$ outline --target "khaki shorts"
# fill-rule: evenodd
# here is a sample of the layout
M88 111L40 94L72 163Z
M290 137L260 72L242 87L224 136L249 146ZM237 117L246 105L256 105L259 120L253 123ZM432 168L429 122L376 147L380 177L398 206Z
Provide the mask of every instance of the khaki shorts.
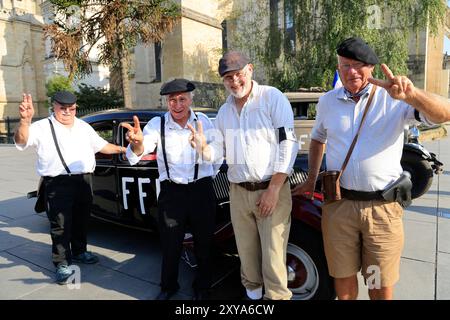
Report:
M322 206L322 228L325 252L330 275L336 278L345 278L355 275L360 270L370 289L393 286L399 279L400 258L404 242L404 238L402 218L403 208L396 202L387 202L378 200L372 201L356 201L344 199Z

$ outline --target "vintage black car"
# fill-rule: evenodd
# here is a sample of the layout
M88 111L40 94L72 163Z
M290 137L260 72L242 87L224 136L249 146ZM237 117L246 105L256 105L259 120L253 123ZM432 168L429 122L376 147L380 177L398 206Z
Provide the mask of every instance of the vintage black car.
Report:
M156 230L157 208L157 197L159 190L159 184L155 153L147 155L136 166L130 166L124 155L105 155L97 152L96 157L97 166L94 173L93 182L94 201L92 215L97 218L131 227L148 230ZM320 206L321 195L316 193L314 201L299 197L293 197L292 222L288 247L287 264L289 287L293 293L293 299L333 299L335 295L332 278L328 274L320 230L321 211ZM103 138L112 143L126 146L125 129L119 125L122 121L132 123L132 115L138 115L142 127L152 118L163 114L163 110L131 110L119 109L89 115L81 118L92 126ZM217 225L215 233L215 242L217 249L226 252L235 250L235 242L229 212L229 183L226 176L226 163L221 168L214 181L214 186L217 199ZM290 178L291 187L306 179L307 163L307 155L298 155L295 165L295 171ZM192 236L187 232L185 239L185 247L188 251L192 246ZM213 118L215 114L212 110L201 110Z

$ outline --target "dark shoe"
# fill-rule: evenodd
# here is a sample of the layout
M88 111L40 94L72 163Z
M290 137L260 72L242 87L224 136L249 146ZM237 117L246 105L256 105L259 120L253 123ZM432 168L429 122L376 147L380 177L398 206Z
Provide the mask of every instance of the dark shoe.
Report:
M209 300L210 296L210 294L208 290L200 290L198 291L194 291L194 296L193 294L192 300L196 301L201 300Z
M72 257L73 262L77 262L85 264L94 264L98 262L99 260L99 258L90 252L86 251L86 252L80 254Z
M74 273L74 270L70 269L69 266L65 265L61 265L57 267L56 272L56 282L59 284L65 284L67 283L67 279Z
M161 291L155 299L156 300L168 300L178 291Z

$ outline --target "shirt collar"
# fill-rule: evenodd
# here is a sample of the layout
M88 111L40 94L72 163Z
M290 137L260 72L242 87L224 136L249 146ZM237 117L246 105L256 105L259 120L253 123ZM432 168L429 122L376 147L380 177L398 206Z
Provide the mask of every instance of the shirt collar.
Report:
M353 101L352 97L362 97L369 94L370 91L372 87L372 85L370 82L369 84L356 94L352 94L344 87L339 88L338 92L337 93L337 97L338 99L347 100L345 101L351 100Z
M76 117L74 118L74 122L72 127L70 128L68 128L57 120L55 117L55 116L53 111L49 117L53 124L59 126L69 129L71 129L78 125L78 118Z

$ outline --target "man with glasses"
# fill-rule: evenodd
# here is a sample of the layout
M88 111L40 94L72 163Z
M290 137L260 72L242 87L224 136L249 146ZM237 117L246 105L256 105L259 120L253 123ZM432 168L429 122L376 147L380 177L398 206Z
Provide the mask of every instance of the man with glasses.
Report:
M369 108L347 166L340 179L341 191L343 199L324 204L322 208L322 228L325 251L330 275L335 278L335 288L339 299L356 299L358 295L357 274L360 270L369 287L369 295L371 299L393 299L393 287L399 278L400 259L404 241L402 221L403 206L408 200L408 187L399 185L395 182L403 175L400 160L402 156L404 125L421 122L426 124L441 123L450 120L450 107L447 100L415 88L412 82L405 76L395 76L384 63L380 68L388 80L380 80L372 78L373 69L379 60L372 48L363 40L354 36L339 44L337 48L338 69L343 87L331 91L321 97L317 105L317 113L315 125L312 131L309 153L309 172L307 181L295 189L293 193L312 196L326 144L326 161L328 170L340 170L360 124L365 109ZM391 197L384 191L397 187L397 197ZM372 103L367 105L372 91L374 91ZM403 191L405 197L398 197Z
M56 268L56 281L63 285L72 274L71 263L76 262L91 264L98 262L98 258L87 250L87 228L92 202L92 179L91 175L96 165L95 153L115 154L125 152L125 148L109 143L98 135L90 125L76 118L76 96L69 91L57 91L52 98L53 112L50 117L31 123L34 113L34 109L31 95L23 94L23 100L19 107L20 121L14 137L16 146L19 150L24 150L29 147L35 147L38 156L37 167L37 173L41 176L45 191L44 196L47 216L50 222L50 231L52 242L52 261Z
M148 122L142 132L138 117L134 116L134 126L123 122L122 126L128 129L127 139L130 143L127 149L127 157L131 165L137 164L142 157L158 148L157 161L161 190L158 197L158 225L162 247L161 284L161 291L155 299L160 300L168 300L179 290L178 275L179 260L182 252L182 245L188 224L194 239L194 251L198 266L193 286L194 290L193 300L205 300L209 298L209 290L212 283L212 276L211 251L215 226L216 199L211 178L216 174L213 164L202 160L192 148L189 143L190 129L194 129L208 134L213 127L212 123L205 114L199 112L195 113L192 109L194 84L186 79L174 79L163 84L159 93L166 98L168 110L163 117L155 117ZM220 154L217 161L221 162L222 158Z
M241 279L249 299L262 299L264 290L264 299L289 300L292 294L287 285L286 253L291 219L290 215L292 204L288 176L292 170L298 148L294 130L294 121L292 108L286 97L276 88L259 84L252 80L253 66L247 56L240 52L230 51L219 60L219 73L226 89L230 95L220 109L215 120L215 126L218 131L217 138L208 145L200 133L192 130L192 139L199 153L206 159L214 159L224 148L228 167L228 178L230 182L230 201L231 217L241 264Z

